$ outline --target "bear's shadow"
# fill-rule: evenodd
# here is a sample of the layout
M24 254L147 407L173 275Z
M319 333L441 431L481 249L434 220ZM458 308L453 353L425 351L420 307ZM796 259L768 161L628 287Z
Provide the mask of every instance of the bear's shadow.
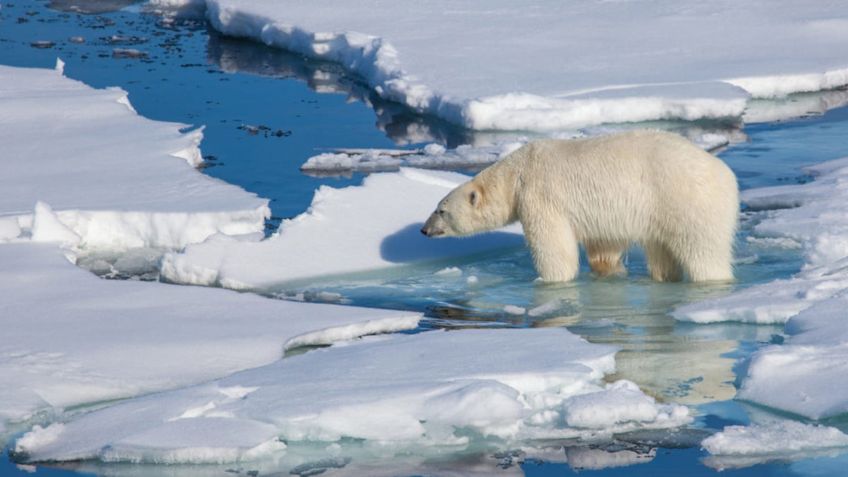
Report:
M381 257L387 261L395 263L405 263L430 259L435 259L473 254L493 249L520 246L524 243L523 236L517 233L498 231L462 238L447 238L435 239L424 236L420 231L423 226L422 222L411 224L384 238L380 246Z

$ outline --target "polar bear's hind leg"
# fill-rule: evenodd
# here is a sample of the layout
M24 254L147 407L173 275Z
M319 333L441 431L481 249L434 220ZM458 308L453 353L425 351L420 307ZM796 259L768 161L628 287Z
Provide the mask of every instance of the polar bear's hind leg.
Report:
M643 245L647 261L648 270L653 280L664 282L677 282L682 280L682 270L679 263L664 244L657 242L650 242Z
M587 241L584 245L590 267L597 276L603 277L617 275L626 275L626 270L621 260L627 245L626 243L593 241Z

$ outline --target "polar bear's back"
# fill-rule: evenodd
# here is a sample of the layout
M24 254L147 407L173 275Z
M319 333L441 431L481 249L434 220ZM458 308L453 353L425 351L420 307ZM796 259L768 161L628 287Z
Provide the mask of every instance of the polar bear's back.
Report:
M678 233L679 224L702 220L719 222L707 224L702 229L735 227L738 208L738 190L735 176L723 162L677 134L665 132L641 130L594 138L574 140L547 140L534 142L517 151L508 160L514 163L518 171L517 197L522 208L554 209L566 213L579 239L626 240L650 240L658 234L668 240Z

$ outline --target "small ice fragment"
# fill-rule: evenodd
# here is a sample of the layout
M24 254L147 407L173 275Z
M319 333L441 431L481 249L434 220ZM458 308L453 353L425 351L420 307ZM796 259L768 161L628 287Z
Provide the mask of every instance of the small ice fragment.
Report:
M512 315L522 315L526 312L525 308L513 305L505 305L503 308L504 312L505 312Z
M115 48L112 52L112 58L119 59L145 59L148 57L148 53L136 49L124 48Z
M316 292L305 292L303 296L305 301L320 302L325 302L334 303L342 301L343 296L340 293L324 291L318 291Z
M471 275L466 278L466 280L467 284L472 285L474 285L478 283L479 281L478 277L474 275Z
M437 144L433 143L427 145L423 148L423 152L427 155L440 155L446 153L446 149L444 146Z
M794 421L781 421L762 425L758 424L747 426L727 426L724 430L705 439L700 445L713 455L756 455L779 454L829 448L848 447L848 435L833 427L805 424Z
M554 313L562 307L562 301L559 299L554 299L531 309L527 313L529 316L534 317L541 316Z
M457 276L462 275L462 270L457 267L447 267L435 272L435 275L442 276Z

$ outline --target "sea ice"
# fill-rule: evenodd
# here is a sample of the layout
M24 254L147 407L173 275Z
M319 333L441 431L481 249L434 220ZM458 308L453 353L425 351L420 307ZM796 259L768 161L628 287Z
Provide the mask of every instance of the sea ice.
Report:
M18 441L15 449L30 461L91 459L138 462L219 462L279 454L296 442L344 443L354 439L402 454L413 448L418 452L430 446L464 448L474 439L485 438L516 442L528 438L596 438L632 429L677 427L691 421L686 407L656 403L633 384L621 381L603 388L602 376L614 369L614 348L590 344L562 328L539 330L530 329L442 331L368 339L282 359L274 364L246 371L206 384L133 399L28 433ZM594 393L615 393L615 398L601 398L601 408L592 413ZM597 416L614 409L605 419L564 420L564 416Z
M395 171L403 167L410 167L428 169L448 169L481 170L499 160L528 142L528 137L518 137L506 141L502 140L489 144L472 146L465 144L449 150L437 144L430 144L420 149L343 149L333 152L324 153L308 158L301 168L305 173L320 175L344 174L352 172L376 172ZM715 132L703 132L696 128L680 131L696 144L706 150L711 151L728 145L732 139L728 135ZM627 129L604 127L566 134L558 133L552 135L559 139L567 139L607 134Z
M200 242L217 233L233 235L263 231L264 219L270 214L266 201L237 187L198 173L194 168L203 161L198 147L203 131L179 132L185 125L152 121L136 114L127 99L127 93L117 88L95 89L65 77L58 71L0 66L0 141L3 145L3 173L0 180L0 242L31 238L38 241L53 241L89 248L161 247L180 248L190 243Z
M702 447L712 455L704 461L709 466L721 470L731 468L740 468L775 460L787 461L813 457L829 450L848 448L848 435L833 427L801 423L796 421L781 420L771 422L746 426L727 426L724 430L709 437L702 442Z
M346 150L330 153L324 153L311 157L301 166L301 170L309 173L332 174L347 173L352 171L363 172L395 171L402 167L412 167L428 169L451 169L470 168L481 169L493 163L521 146L523 142L511 142L489 146L480 146L462 145L450 150L436 144L430 144L418 150L398 150L372 149Z
M365 179L362 185L339 189L323 186L318 189L307 212L284 222L275 234L263 241L240 241L232 238L214 237L205 243L189 246L182 252L168 254L163 258L162 275L168 280L179 283L221 286L236 289L258 289L281 283L323 276L363 271L412 263L424 260L461 256L499 248L519 246L524 242L518 224L503 230L466 239L427 239L419 230L440 199L457 185L470 178L457 173L403 169L396 173L373 174Z
M367 334L404 330L416 327L420 316L416 313L288 302L235 293L223 290L101 279L71 264L62 251L50 244L0 244L0 303L4 303L0 321L4 336L0 346L0 381L11 384L0 387L0 422L17 422L35 417L36 412L57 413L69 407L164 390L218 378L243 369L264 365L281 358L285 349L301 345L327 344Z
M332 61L361 76L380 96L472 129L527 130L565 129L603 123L655 120L741 117L749 98L775 97L797 92L831 89L848 84L848 64L840 53L848 45L846 11L839 4L756 1L740 3L729 0L705 3L696 1L624 2L562 2L539 0L518 6L508 1L422 2L405 1L384 3L367 9L339 0L304 3L269 0L206 0L207 16L214 28L227 35L244 37L309 56Z

